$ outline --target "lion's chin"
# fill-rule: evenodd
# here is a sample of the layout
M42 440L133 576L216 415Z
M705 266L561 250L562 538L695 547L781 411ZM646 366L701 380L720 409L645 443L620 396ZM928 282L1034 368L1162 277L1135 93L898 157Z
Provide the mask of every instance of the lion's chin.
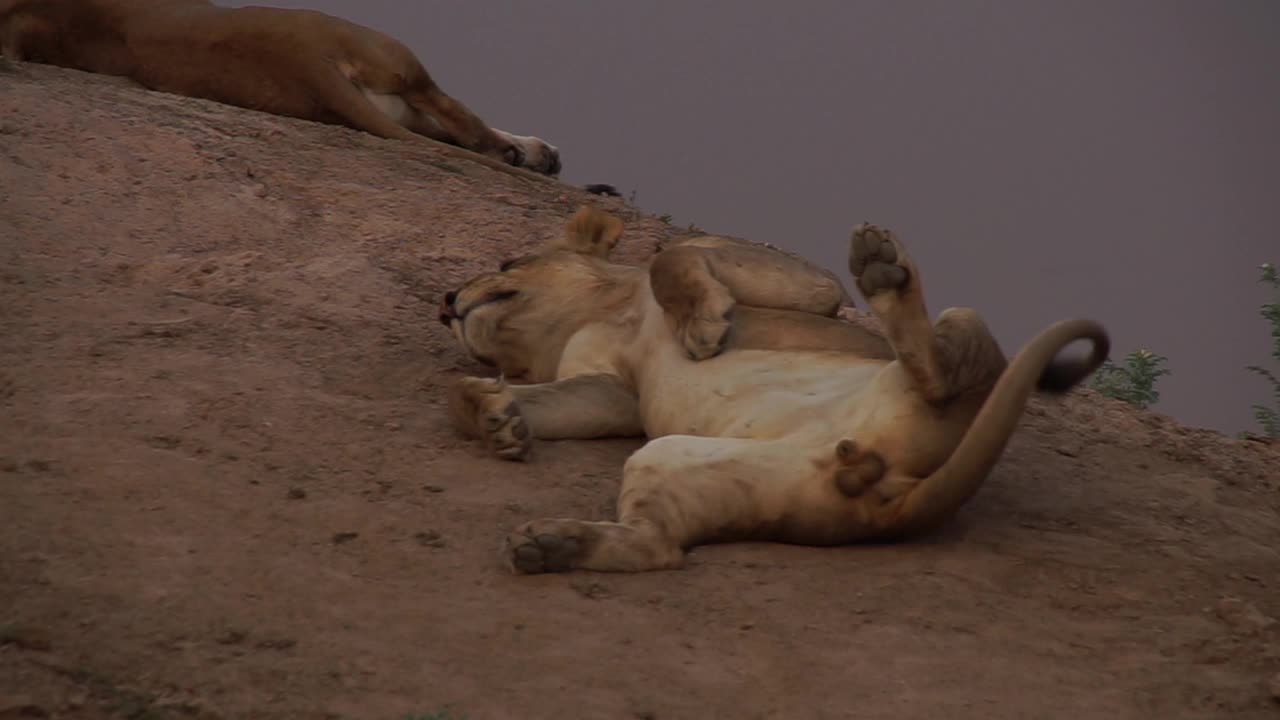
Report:
M476 361L488 366L494 366L493 361L482 353L477 352L470 344L467 339L463 321L458 318L453 318L450 324L450 330L461 349L467 356Z

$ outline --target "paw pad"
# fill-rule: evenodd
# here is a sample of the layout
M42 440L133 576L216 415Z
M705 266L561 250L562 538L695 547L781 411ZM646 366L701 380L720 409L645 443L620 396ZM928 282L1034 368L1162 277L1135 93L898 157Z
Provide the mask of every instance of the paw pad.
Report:
M461 422L474 428L472 432L480 434L494 454L503 459L517 461L525 459L532 447L532 438L529 426L504 380L469 378L460 381L451 397L451 412L464 418Z
M905 253L901 251L892 232L864 222L853 229L850 242L849 267L863 293L868 296L887 291L902 289L910 280L910 273L904 265Z
M581 546L576 538L547 533L531 534L527 528L521 528L507 538L505 552L510 568L518 574L535 574L551 572L562 572L572 569L574 562L580 554Z

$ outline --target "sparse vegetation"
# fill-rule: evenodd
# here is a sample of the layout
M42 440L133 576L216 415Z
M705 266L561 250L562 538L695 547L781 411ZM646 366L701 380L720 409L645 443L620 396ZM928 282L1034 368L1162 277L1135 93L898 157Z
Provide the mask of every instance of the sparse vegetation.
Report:
M657 217L658 220L666 224L671 224L672 220L672 216L668 213L665 213L658 216Z
M1094 374L1090 381L1091 388L1109 397L1126 402L1139 408L1146 408L1158 401L1159 393L1155 388L1156 381L1159 377L1171 374L1170 370L1162 367L1168 359L1143 348L1129 353L1121 364L1117 364L1108 359Z
M1280 437L1280 380L1275 372L1260 366L1252 365L1247 368L1266 379L1271 387L1271 406L1256 404L1252 406L1255 418L1261 427L1263 436L1270 438ZM1270 263L1265 263L1260 266L1262 273L1260 282L1268 283L1277 294L1272 302L1261 305L1260 314L1270 324L1272 343L1271 357L1280 364L1280 278L1274 265Z

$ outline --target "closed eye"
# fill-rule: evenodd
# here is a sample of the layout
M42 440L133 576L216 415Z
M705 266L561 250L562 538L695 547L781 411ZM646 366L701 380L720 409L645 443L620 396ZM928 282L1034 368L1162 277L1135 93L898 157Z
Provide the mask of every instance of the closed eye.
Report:
M532 261L537 258L534 256L526 255L506 259L501 262L499 266L499 272L505 272L516 266Z
M511 290L493 292L487 295L481 300L462 310L458 315L459 319L465 320L470 313L483 306L502 301L507 300L517 295L519 291Z

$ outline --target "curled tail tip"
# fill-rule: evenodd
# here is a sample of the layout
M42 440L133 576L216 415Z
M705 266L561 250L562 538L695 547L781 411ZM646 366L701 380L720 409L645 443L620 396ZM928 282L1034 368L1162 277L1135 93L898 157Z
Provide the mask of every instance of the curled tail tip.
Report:
M1074 340L1089 340L1092 346L1087 356L1064 359L1055 359L1042 372L1037 382L1037 390L1055 394L1063 394L1074 388L1100 367L1109 356L1110 344L1109 334L1101 324L1090 320L1071 320L1060 323L1060 328L1065 334L1059 352Z

